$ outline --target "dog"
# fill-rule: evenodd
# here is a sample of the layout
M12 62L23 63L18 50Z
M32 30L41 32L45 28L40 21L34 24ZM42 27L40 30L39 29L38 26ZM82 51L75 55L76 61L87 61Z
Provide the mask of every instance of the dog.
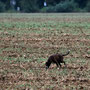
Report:
M70 53L70 49L66 54L57 54L59 53L55 54L54 54L50 56L45 64L47 70L50 66L52 64L50 63L55 63L57 66L58 67L60 68L61 67L61 63L64 63L65 67L66 65L65 61L63 61L64 57L65 56L69 54Z

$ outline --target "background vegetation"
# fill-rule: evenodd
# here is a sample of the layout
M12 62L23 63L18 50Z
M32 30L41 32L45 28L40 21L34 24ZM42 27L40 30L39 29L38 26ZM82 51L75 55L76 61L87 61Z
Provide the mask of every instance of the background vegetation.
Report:
M27 13L32 12L89 12L90 10L90 0L14 0L16 1L16 5L15 3L14 8L10 3L11 0L0 0L0 12L13 12L11 11L16 12L18 6L19 8L20 6L20 12L29 12ZM44 2L48 3L47 4L46 8L45 6L44 8Z

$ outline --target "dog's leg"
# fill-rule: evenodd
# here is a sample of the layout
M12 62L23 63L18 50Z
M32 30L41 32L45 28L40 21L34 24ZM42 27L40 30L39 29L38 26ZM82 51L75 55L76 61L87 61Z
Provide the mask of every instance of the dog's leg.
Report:
M59 63L59 68L61 68L61 64L59 62L58 65Z
M60 69L61 68L61 64L57 62L56 65L57 65L57 69Z
M57 67L59 67L59 64L56 62Z

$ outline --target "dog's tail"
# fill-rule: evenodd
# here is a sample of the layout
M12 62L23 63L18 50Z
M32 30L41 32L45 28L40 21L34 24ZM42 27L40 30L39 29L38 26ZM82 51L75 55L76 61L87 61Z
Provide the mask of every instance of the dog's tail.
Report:
M66 54L62 54L62 56L65 56L69 54L70 53L70 49Z

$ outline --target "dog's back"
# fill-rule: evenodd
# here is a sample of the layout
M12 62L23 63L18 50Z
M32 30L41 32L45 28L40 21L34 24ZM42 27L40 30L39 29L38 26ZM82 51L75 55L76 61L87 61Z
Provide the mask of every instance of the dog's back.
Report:
M59 54L54 54L50 56L48 60L49 61L53 63L56 63L58 61L62 61L63 60L63 56Z

